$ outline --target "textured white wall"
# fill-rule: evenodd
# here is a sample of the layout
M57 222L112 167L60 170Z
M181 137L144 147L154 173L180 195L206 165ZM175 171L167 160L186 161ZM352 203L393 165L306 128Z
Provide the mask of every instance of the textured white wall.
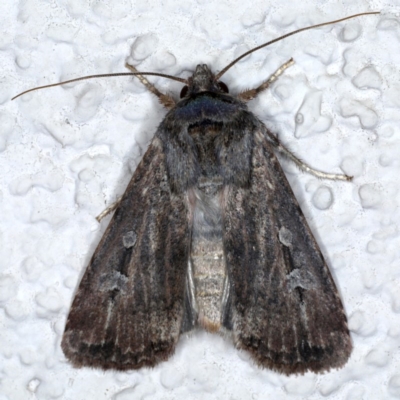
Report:
M399 21L400 1L360 1L344 2L312 0L290 4L268 0L240 1L140 1L4 0L0 5L0 303L0 400L51 399L304 399L400 399L400 238L399 234L400 208L400 28ZM89 74L123 71L127 56L143 71L155 71L187 77L198 63L206 63L219 70L244 51L291 30L361 12L381 9L387 14L370 16L294 36L248 57L223 76L232 93L255 86L291 56L297 63L266 93L250 104L251 109L300 157L318 169L354 175L354 182L348 183L318 180L283 162L288 177L337 281L348 315L355 351L345 368L325 374L287 377L255 367L247 355L236 351L228 340L199 331L181 339L174 357L155 368L123 373L71 368L61 352L60 342L67 313L79 279L108 222L97 223L95 217L122 193L165 111L152 96L133 78L117 78L84 82L32 93L10 103L10 97L27 88ZM163 90L179 95L180 84L155 77L153 81Z

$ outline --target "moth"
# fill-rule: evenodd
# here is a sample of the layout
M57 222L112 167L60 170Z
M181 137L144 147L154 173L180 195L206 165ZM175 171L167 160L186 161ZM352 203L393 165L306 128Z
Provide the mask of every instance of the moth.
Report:
M115 212L81 280L70 310L61 344L64 353L74 366L124 370L152 367L171 356L181 335L200 326L208 331L230 334L237 349L247 350L258 365L285 374L326 371L344 366L351 353L352 345L344 309L332 276L277 159L275 151L287 157L301 169L322 178L350 180L349 176L330 174L315 170L302 162L281 144L277 138L248 108L246 103L270 86L294 61L289 61L258 87L233 96L220 78L233 65L248 54L285 37L313 28L376 12L370 12L300 29L250 50L215 75L207 65L199 64L190 78L183 79L161 74L139 72L132 66L127 66L160 100L169 110L159 127L120 201L104 213ZM159 75L184 83L179 102L159 92L143 75Z

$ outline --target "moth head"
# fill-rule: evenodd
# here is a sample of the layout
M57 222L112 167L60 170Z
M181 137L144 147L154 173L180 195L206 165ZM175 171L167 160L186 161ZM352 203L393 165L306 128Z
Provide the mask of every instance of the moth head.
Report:
M214 75L211 71L206 64L198 64L192 77L188 78L188 84L183 87L180 96L182 98L201 92L205 92L228 93L229 91L227 86L225 83L216 80Z

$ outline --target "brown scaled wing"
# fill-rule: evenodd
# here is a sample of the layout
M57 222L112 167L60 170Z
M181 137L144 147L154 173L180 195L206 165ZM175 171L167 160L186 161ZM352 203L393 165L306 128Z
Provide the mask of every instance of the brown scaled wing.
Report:
M154 138L132 178L118 207L85 272L71 307L62 341L62 348L67 358L76 366L91 366L106 369L112 368L120 370L136 369L145 366L152 366L170 356L173 352L180 333L184 311L185 278L187 274L189 239L187 208L182 197L172 195L169 188L162 146L158 138Z
M252 176L249 188L229 187L224 210L223 234L230 288L230 318L223 324L232 331L236 347L249 351L258 365L286 374L310 371L319 372L342 366L351 354L352 345L342 304L333 279L271 146L261 132L255 132L252 158Z

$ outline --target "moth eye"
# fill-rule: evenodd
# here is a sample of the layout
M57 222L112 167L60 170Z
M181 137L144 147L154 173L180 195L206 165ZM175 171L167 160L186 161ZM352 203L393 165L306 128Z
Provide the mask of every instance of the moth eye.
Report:
M218 85L221 90L222 91L226 93L230 93L229 92L228 86L223 82L221 81L218 81Z
M188 92L188 87L187 85L183 87L180 94L180 98L182 98L186 96Z

